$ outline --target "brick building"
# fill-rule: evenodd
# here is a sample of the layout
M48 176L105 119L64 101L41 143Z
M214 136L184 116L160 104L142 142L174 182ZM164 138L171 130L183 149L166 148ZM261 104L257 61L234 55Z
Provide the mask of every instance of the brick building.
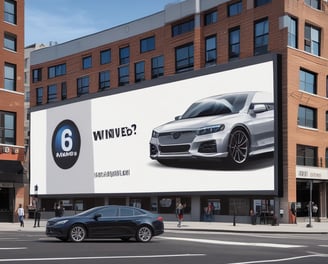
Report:
M0 53L0 115L0 221L14 221L16 216L15 212L20 203L26 206L25 201L28 201L29 193L27 181L22 164L25 156L24 137L24 1L0 0L0 33L2 41Z
M53 109L57 106L101 96L100 92L117 91L128 86L139 88L150 80L167 78L189 72L195 72L220 65L232 65L237 62L267 54L279 54L281 61L279 72L281 78L279 87L281 106L278 114L281 123L279 145L281 150L280 177L281 193L276 195L251 196L250 192L247 196L216 194L205 194L198 196L199 203L198 207L202 208L209 201L221 201L219 205L226 208L224 215L233 215L233 204L243 205L246 200L247 210L257 205L268 212L270 207L274 207L275 214L280 214L284 222L292 221L291 212L296 207L298 217L307 217L311 214L319 220L327 220L328 145L327 128L328 112L327 85L328 81L327 44L328 36L324 33L328 26L328 1L260 0L242 0L238 1L216 0L207 1L187 0L182 2L166 6L163 11L135 21L61 44L33 52L31 56L31 82L30 101L33 112L42 109ZM90 197L64 195L58 196L44 193L43 205L50 210L50 205L58 199L64 199L67 203L67 208L83 202L89 206L108 201L123 203L130 199L128 194L119 196L108 193L106 197L94 195ZM319 212L312 212L309 208L310 201L319 205ZM185 199L193 204L193 194L184 193ZM243 211L242 216L248 215Z

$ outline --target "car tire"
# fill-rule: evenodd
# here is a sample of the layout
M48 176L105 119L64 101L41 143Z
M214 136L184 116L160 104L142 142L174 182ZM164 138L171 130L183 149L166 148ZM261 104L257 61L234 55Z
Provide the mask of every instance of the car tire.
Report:
M69 235L70 241L77 242L82 242L86 237L87 232L85 227L83 225L79 224L72 226L69 232Z
M228 148L230 163L233 165L243 165L246 161L248 159L250 142L249 141L249 137L246 131L242 128L237 128L232 131L230 136Z
M152 238L153 234L152 233L152 229L148 226L142 226L138 228L136 235L136 240L140 242L149 242Z

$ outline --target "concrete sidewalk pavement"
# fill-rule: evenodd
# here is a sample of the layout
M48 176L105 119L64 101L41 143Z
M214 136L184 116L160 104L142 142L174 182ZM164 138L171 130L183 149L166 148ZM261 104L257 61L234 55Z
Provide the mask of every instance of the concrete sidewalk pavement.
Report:
M307 227L308 223L304 222L300 222L296 224L280 224L276 226L259 224L255 225L248 224L238 223L234 226L233 223L223 222L206 222L186 221L182 222L182 226L178 227L176 221L164 221L165 226L165 230L170 231L179 231L199 231L222 232L233 232L256 233L307 233L328 234L328 222L312 222L311 227ZM26 219L25 222L24 227L20 227L20 225L18 222L14 223L0 223L0 231L26 231L45 232L46 224L46 220L40 220L40 227L34 227L34 219Z

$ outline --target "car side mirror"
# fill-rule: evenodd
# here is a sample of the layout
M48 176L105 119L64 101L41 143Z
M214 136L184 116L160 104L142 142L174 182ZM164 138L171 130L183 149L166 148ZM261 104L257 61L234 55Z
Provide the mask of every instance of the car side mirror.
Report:
M254 108L250 110L250 114L254 114L261 113L267 111L266 105L264 104L256 104L252 107Z
M181 119L181 115L177 116L176 115L175 120L180 120Z
M94 219L97 220L98 220L98 217L99 219L102 215L99 213L98 213L94 215Z

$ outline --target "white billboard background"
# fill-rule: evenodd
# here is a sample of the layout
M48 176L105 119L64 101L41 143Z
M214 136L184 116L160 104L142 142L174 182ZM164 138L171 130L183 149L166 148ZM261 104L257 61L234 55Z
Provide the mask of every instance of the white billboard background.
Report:
M207 75L128 92L107 96L31 113L31 194L34 185L38 184L40 194L111 193L145 193L219 191L273 191L275 187L274 182L274 167L270 166L252 170L207 170L164 166L149 158L149 145L152 129L164 123L173 120L175 116L180 115L195 101L210 96L225 93L244 91L265 91L273 93L274 87L274 65L273 61L262 63ZM77 126L81 136L81 147L79 159L71 169L62 169L57 166L52 156L51 143L53 133L56 126L64 119L71 119ZM93 132L114 129L120 134L115 134L114 138L95 140Z

